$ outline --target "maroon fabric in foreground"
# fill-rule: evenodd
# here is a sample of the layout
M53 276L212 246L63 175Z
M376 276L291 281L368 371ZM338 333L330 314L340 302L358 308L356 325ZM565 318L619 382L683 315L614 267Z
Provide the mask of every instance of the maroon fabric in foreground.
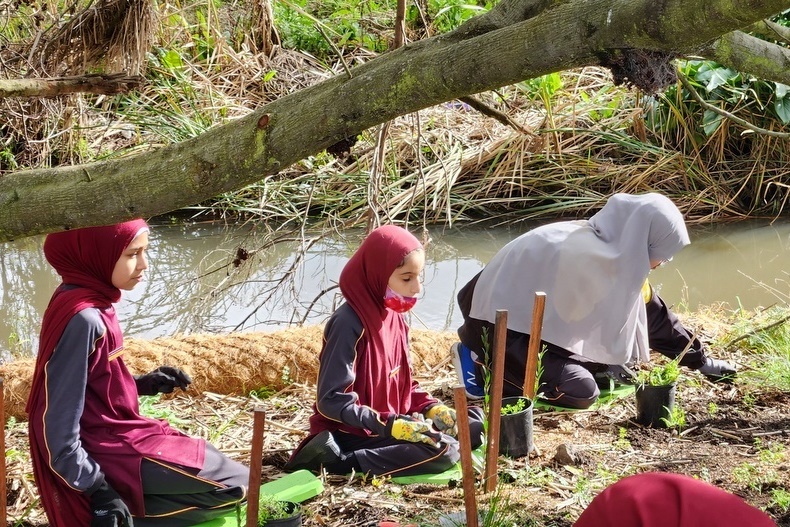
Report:
M576 522L573 527L776 527L776 523L767 515L738 497L703 481L679 474L652 472L627 477L610 486L594 499Z

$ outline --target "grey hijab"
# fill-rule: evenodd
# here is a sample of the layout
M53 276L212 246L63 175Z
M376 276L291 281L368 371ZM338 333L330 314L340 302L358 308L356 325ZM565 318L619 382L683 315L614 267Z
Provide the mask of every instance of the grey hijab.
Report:
M493 323L497 309L508 309L508 329L529 334L535 291L547 293L542 334L544 340L596 362L608 364L623 364L630 360L649 361L645 304L640 293L649 273L651 261L666 261L690 242L682 214L670 200L662 195L652 193L642 195L614 194L600 211L587 220L557 222L533 229L512 241L500 250L483 270L474 290L470 316Z

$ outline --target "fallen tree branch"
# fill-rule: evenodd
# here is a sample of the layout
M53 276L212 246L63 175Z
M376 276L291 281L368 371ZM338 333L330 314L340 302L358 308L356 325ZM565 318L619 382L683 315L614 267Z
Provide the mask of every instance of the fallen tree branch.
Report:
M790 43L790 28L778 24L769 20L763 20L755 24L750 28L752 31L761 33L767 36L771 36L779 40Z
M121 73L108 75L100 74L92 74L80 76L49 78L0 80L0 98L17 97L54 97L76 93L85 93L111 95L128 92L142 84L144 78L140 76L131 76Z

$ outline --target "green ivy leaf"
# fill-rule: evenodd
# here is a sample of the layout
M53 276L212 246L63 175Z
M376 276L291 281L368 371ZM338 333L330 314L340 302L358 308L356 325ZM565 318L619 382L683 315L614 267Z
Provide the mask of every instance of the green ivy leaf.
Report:
M710 110L705 110L702 124L704 133L708 136L712 135L716 131L720 125L723 117L719 114Z
M706 89L709 93L711 92L720 86L725 85L731 80L737 77L738 73L728 68L716 68L710 71L710 77Z
M790 96L785 96L781 98L777 97L774 102L774 108L777 116L785 125L790 123ZM777 94L778 96L778 89Z

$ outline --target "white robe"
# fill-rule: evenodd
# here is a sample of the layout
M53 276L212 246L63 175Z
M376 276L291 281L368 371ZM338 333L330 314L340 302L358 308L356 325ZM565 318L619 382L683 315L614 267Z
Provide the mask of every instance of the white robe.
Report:
M632 360L649 361L645 304L640 293L651 267L651 262L667 261L690 241L681 212L667 197L652 193L641 195L614 194L602 209L588 220L556 222L533 229L510 242L498 252L482 272L473 294L470 317L494 323L497 309L508 309L508 329L529 335L535 292L542 291L547 294L542 332L543 340L599 363L622 364Z

